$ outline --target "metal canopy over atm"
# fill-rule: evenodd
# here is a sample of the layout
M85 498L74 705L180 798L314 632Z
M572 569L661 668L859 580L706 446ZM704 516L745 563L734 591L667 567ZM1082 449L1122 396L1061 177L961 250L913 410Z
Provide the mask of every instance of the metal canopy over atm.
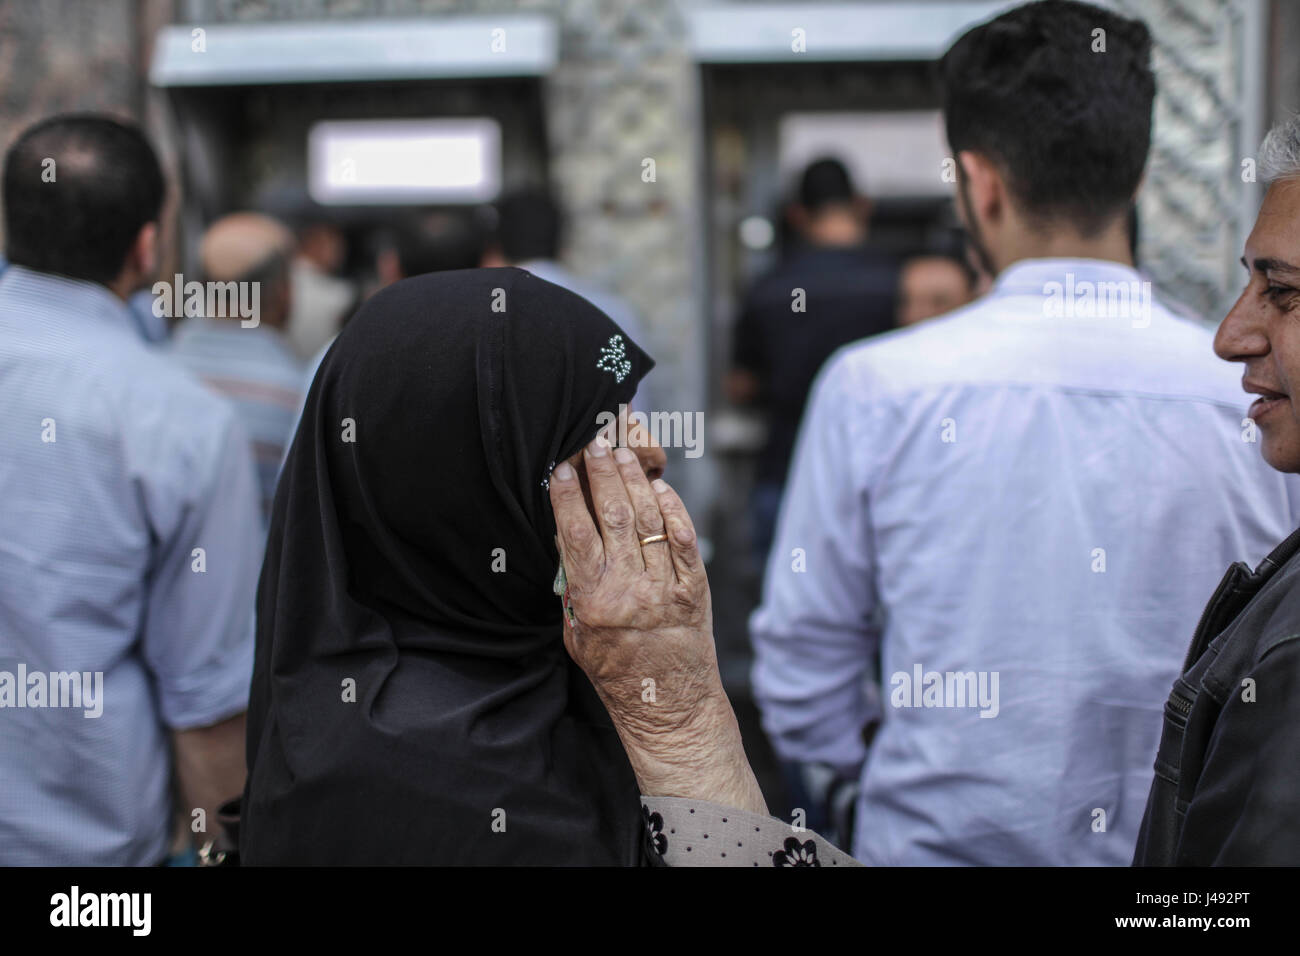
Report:
M937 2L923 4L924 16L918 16L918 4L901 2L813 4L742 4L692 7L686 11L691 48L697 62L709 64L814 61L936 60L956 37L972 25L1018 4L1011 2L978 2ZM796 52L791 30L802 29L803 48Z
M247 85L251 84L344 82L545 75L555 66L559 52L556 24L546 16L521 14L499 17L475 17L254 23L207 26L174 24L160 31L150 70L150 83L159 87Z
M192 260L200 230L214 217L235 208L257 208L288 219L325 217L364 238L406 204L472 204L545 176L548 161L541 80L555 68L559 53L559 31L552 17L534 14L514 15L170 25L157 34L150 71L151 84L165 92L179 140L184 182L182 213L185 259ZM321 168L342 142L357 164L355 189L341 189L337 170ZM370 182L365 157L383 153L377 171L398 179L403 168L411 172L410 183ZM441 189L438 182L422 183L445 165L443 178L455 183L475 162L483 167L470 173L473 189ZM434 148L444 163L426 161Z

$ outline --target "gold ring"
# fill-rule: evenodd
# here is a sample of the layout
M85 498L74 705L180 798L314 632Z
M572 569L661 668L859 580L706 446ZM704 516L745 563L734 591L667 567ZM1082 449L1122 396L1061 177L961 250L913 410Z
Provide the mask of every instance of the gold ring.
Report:
M669 540L666 533L661 533L655 535L649 536L640 540L640 545L643 547L648 544L660 542Z

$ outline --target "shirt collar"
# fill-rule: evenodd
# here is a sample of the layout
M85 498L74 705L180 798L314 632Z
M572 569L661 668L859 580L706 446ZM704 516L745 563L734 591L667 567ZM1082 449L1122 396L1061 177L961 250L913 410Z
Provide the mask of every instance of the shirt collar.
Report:
M63 312L97 319L117 326L135 335L137 326L125 303L106 287L98 283L33 270L19 265L9 265L0 280L7 294L38 300Z
M1133 268L1114 261L1094 259L1043 258L1021 260L1012 264L1002 271L994 283L992 294L998 296L1034 294L1042 296L1046 283L1053 282L1064 283L1067 275L1072 275L1075 281L1104 282L1139 282L1146 281L1142 275Z
M552 281L547 277L561 275L565 272L556 259L535 258L519 263L517 267L547 281ZM556 282L552 284L563 284Z

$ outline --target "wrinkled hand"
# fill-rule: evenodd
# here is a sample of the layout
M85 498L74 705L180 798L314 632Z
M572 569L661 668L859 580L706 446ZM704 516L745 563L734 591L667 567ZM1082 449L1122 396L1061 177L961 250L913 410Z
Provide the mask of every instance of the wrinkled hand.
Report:
M575 470L566 463L556 467L549 484L572 617L566 614L565 647L590 679L619 733L644 794L693 797L767 813L744 753L735 717L721 684L713 638L711 596L692 521L675 492L661 479L650 484L630 450L610 448L601 436L583 452L595 521L588 508ZM642 540L664 535L667 539L641 544Z

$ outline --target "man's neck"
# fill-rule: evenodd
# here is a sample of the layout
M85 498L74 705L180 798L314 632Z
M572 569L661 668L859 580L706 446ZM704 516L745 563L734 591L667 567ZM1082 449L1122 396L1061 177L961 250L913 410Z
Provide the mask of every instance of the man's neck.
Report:
M1129 238L1125 229L1109 229L1095 237L1083 237L1075 233L1020 232L1015 235L1017 239L1000 259L1000 266L1003 270L1017 262L1027 259L1089 259L1115 262L1132 268L1134 264Z
M865 241L866 231L858 220L846 214L829 213L816 218L808 227L806 237L811 244L821 247L842 248L857 246Z
M140 285L140 276L132 274L125 274L104 284L110 291L125 303L130 297Z

